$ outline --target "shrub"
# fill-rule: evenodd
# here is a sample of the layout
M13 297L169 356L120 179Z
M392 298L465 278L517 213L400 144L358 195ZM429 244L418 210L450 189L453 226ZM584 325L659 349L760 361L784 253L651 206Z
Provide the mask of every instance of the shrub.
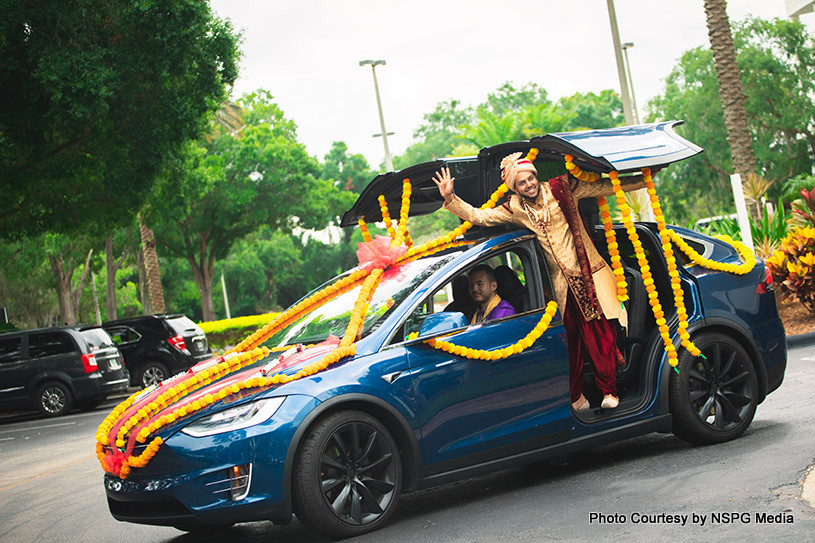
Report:
M217 353L237 344L250 334L262 326L273 320L279 313L269 313L267 314L246 316L200 323L199 325L206 335L211 348Z
M781 249L775 252L766 262L773 276L773 281L778 287L781 294L781 299L791 298L801 302L810 312L815 313L815 282L813 278L815 267L815 226L792 229L781 241Z

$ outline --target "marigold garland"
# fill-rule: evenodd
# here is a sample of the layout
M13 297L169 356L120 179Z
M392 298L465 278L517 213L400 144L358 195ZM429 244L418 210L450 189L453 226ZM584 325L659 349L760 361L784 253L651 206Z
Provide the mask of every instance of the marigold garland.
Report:
M506 358L511 355L520 353L531 346L545 332L549 325L557 310L557 303L551 300L547 305L545 311L537 325L523 338L512 345L496 350L490 350L474 349L435 339L430 339L426 341L427 344L436 349L452 354L470 359L489 360L498 360Z
M406 178L403 181L403 187L400 211L400 218L397 226L395 235L393 237L391 244L393 247L397 247L403 244L407 230L407 223L410 205L411 187L410 180Z
M362 234L364 242L369 242L373 239L370 233L367 225L364 220L364 216L358 220L358 225Z
M131 467L145 467L154 456L163 442L160 437L154 438L139 457L126 454L125 447L131 450L135 442L143 443L160 428L241 390L285 383L319 372L342 359L355 354L357 341L363 326L369 303L384 272L381 267L370 271L360 269L320 291L305 298L278 316L203 370L199 371L168 388L125 420L121 418L137 400L155 393L155 389L136 392L114 409L97 430L97 455L104 470L124 478L128 477ZM344 336L337 347L317 361L305 366L290 376L283 373L267 376L263 373L224 386L220 389L179 406L151 421L149 419L165 408L198 389L268 355L271 351L266 348L254 348L276 333L298 319L305 313L356 287L362 281L362 285ZM423 257L441 250L472 242L454 241L469 227L465 226L456 229L447 235L412 249L412 254L401 258L401 262ZM406 227L411 187L408 179L403 184L403 203L399 230L403 244L413 245ZM379 197L384 219L392 235L398 234L390 219L384 197ZM110 433L118 426L114 444L110 445ZM367 226L361 218L359 223L364 239ZM497 191L492 205L506 191ZM113 455L105 454L108 447L112 447Z
M748 274L756 266L756 259L752 251L743 243L733 239L725 235L715 236L719 239L732 246L737 252L743 261L741 264L723 263L704 258L680 237L677 233L670 229L667 230L671 240L681 251L687 255L694 264L705 268L740 275Z
M587 172L582 170L573 162L574 158L572 155L566 154L564 158L566 162L566 169L576 178L586 182L596 182L601 176L595 172Z
M379 203L383 221L388 232L390 237L394 239L396 234L395 229L393 226L391 217L390 216L386 200L384 195L380 195L378 198Z

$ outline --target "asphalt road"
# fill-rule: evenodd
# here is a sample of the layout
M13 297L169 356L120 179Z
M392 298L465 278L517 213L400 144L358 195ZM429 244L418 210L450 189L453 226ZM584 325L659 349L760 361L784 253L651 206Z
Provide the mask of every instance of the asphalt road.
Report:
M403 496L398 510L389 527L349 541L377 543L431 542L435 543L577 541L649 542L656 540L755 541L815 541L815 510L801 500L801 482L815 459L815 345L791 348L785 383L762 404L751 427L740 439L717 446L692 447L670 435L652 434L552 461L513 469ZM27 415L0 416L0 542L57 541L61 542L164 541L284 541L288 543L323 541L295 521L287 527L260 523L245 524L201 539L170 528L142 526L117 522L109 515L101 482L103 475L93 452L94 430L116 402L109 402L93 411L49 420Z

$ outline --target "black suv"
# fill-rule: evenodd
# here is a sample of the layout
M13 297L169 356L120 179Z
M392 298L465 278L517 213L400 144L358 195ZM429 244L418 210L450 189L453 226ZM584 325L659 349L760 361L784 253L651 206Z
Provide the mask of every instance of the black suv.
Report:
M0 409L9 410L37 408L44 416L56 416L66 414L76 405L83 409L92 409L98 405L110 394L127 390L129 383L129 373L123 366L122 357L108 333L98 326L66 326L11 332L0 334Z
M177 373L185 371L195 364L212 356L205 334L198 325L184 315L178 314L134 317L107 322L102 325L117 344L123 356L125 365L130 370L131 380L134 385L147 387Z

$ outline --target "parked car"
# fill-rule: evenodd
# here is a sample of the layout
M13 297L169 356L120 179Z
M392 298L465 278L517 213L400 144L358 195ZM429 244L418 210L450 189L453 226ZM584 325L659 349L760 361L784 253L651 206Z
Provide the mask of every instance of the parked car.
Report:
M623 225L614 225L629 282L629 333L618 338L627 361L618 371L619 407L576 412L570 406L566 335L559 310L543 335L522 352L494 361L472 359L433 348L427 341L436 337L470 349L502 349L525 337L539 322L554 294L544 257L533 232L508 227L470 230L464 243L386 268L369 304L355 353L312 375L310 365L332 351L348 325L361 286L338 291L323 306L303 298L313 308L292 319L262 344L281 349L235 372L213 377L213 362L192 369L204 381L177 392L172 388L184 378L163 383L163 388L146 392L120 415L126 421L143 408L155 413L144 443L136 443L132 455L151 459L122 478L107 472L104 482L110 511L117 520L198 530L264 519L286 524L295 514L306 526L335 537L354 536L383 526L397 507L399 494L653 432L671 432L693 443L715 443L737 438L748 428L758 405L781 384L786 366L785 336L765 266L760 260L748 274L738 276L707 270L678 255L691 336L706 360L680 348L677 371L670 365ZM377 197L385 194L392 216L399 216L403 178L412 180L411 214L431 213L442 205L432 174L445 164L452 169L458 194L477 206L500 184L499 161L507 153L538 147L538 171L563 171L563 155L570 154L581 168L602 171L663 167L702 151L673 132L674 122L625 128L550 135L483 149L477 157L430 162L375 177L343 219L343 226L381 219ZM501 281L498 293L515 305L516 315L470 326L461 313L444 311L454 280L484 262L507 267L517 280ZM677 322L667 266L654 223L636 224L675 343ZM737 264L740 258L731 245L688 229L674 228L679 236L708 259ZM241 390L236 384L276 373L287 375L279 384ZM167 408L154 402L161 389L185 397ZM588 366L585 391L594 407L601 403ZM122 454L112 442L100 454ZM351 270L320 288L341 284ZM603 241L602 226L593 229Z
M129 382L128 371L123 367L121 355L109 335L99 326L64 326L12 332L0 334L0 409L5 411L37 409L46 417L65 415L75 406L88 410L96 407L109 395L127 390Z
M116 343L124 358L124 362L130 373L132 385L145 387L153 385L173 375L187 370L198 362L211 358L212 353L204 333L198 325L186 316L179 314L162 314L127 318L107 322L102 325Z

